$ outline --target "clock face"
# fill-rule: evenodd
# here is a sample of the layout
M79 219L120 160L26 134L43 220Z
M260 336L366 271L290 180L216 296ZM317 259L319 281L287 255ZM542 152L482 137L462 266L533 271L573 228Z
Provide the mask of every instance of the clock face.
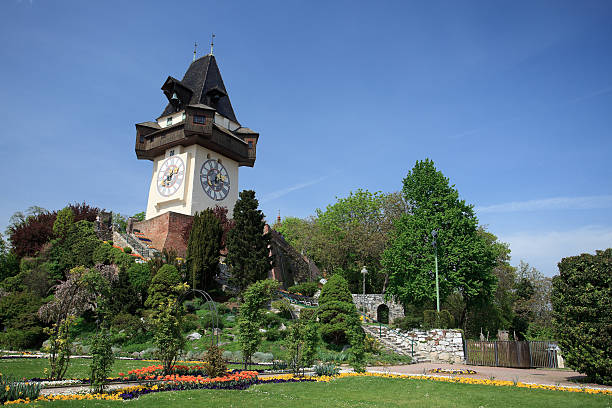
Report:
M183 160L177 156L171 156L162 163L157 174L157 189L160 195L167 197L176 193L183 183L185 175L185 166Z
M216 160L206 160L201 168L200 177L202 187L208 196L213 200L220 201L224 199L228 194L230 190L230 180L229 175L225 167Z

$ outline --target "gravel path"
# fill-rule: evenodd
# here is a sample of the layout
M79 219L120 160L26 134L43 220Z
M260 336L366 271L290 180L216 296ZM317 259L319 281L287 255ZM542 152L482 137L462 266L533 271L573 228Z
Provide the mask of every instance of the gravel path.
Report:
M418 375L429 374L429 370L437 368L454 370L469 369L476 371L478 374L461 374L455 376L484 379L490 379L512 381L545 385L555 385L603 389L607 389L612 390L612 387L589 383L586 380L586 376L571 370L561 369L527 369L496 367L477 366L457 364L420 363L412 365L368 367L367 371L378 372L387 372L397 374L416 374ZM454 376L450 374L439 373L434 375L447 376Z

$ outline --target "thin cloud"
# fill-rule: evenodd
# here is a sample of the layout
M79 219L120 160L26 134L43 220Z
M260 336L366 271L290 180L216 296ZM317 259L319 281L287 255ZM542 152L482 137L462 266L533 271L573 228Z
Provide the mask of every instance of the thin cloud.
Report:
M294 191L298 190L317 184L321 182L329 177L329 175L328 175L306 182L301 183L279 190L264 195L260 201L262 203L268 202L279 198Z
M511 249L512 263L517 264L523 259L549 277L558 273L557 263L564 257L575 256L584 253L593 253L597 250L602 250L612 247L612 228L599 226L588 226L566 231L522 232L507 234L500 234L500 241L509 243Z
M519 212L549 210L578 210L593 209L612 208L612 195L601 195L599 196L567 197L559 197L544 199L523 201L519 201L504 203L486 206L476 207L477 213L498 213Z

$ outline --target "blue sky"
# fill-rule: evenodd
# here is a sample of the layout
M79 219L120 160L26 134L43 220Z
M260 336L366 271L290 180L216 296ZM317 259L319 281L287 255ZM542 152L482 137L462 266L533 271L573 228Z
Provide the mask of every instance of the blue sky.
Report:
M431 158L457 188L464 199L475 206L481 223L511 246L514 264L524 259L549 276L557 272L556 263L563 257L612 246L612 137L612 3L608 1L432 1L362 2L356 1L192 2L3 0L0 4L0 58L3 83L0 89L0 156L6 176L0 206L0 226L3 230L13 212L35 205L57 210L70 202L81 201L129 215L145 209L152 163L135 159L135 123L157 118L166 104L160 88L168 74L180 79L191 61L194 41L200 43L199 52L207 52L211 32L216 34L215 54L239 122L261 133L255 168L241 168L239 189L255 189L269 221L280 215L304 217L359 188L387 192L400 190L403 179L418 159Z

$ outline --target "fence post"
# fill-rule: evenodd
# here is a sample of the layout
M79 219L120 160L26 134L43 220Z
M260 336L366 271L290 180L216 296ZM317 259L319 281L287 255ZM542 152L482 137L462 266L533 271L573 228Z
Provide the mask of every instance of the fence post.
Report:
M499 364L498 351L498 341L495 341L494 344L495 361L495 365L497 368Z

